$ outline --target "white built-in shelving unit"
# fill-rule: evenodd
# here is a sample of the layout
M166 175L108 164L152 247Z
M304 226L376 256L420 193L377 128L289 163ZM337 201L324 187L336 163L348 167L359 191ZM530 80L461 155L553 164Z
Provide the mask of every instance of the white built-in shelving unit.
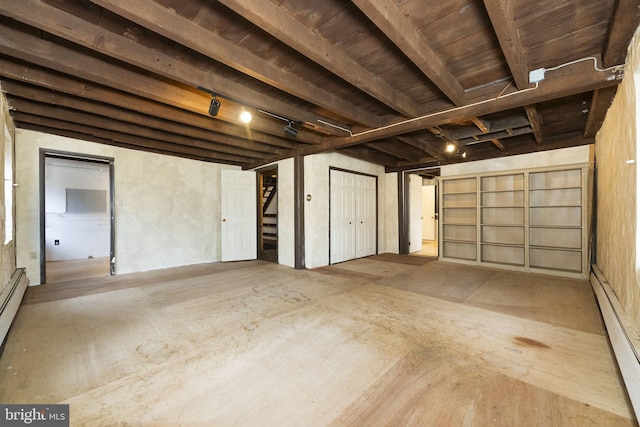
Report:
M592 167L588 164L561 168L510 171L497 174L486 173L470 176L440 177L441 217L441 260L573 277L586 278L588 270L588 251L589 213L587 196L591 181Z

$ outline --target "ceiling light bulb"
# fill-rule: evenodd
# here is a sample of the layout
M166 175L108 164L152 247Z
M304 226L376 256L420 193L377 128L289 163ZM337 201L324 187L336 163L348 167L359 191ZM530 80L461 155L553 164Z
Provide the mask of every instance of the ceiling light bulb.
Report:
M239 118L239 120L244 123L250 123L252 119L252 116L250 112L245 110L244 110L240 113Z
M452 153L454 152L456 148L454 144L450 143L448 145L447 143L446 150L447 152Z

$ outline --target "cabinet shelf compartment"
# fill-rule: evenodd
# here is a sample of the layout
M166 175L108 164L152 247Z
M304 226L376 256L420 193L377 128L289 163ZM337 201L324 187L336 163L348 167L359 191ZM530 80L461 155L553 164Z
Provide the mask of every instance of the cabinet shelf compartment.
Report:
M524 191L521 190L517 191L483 192L481 195L481 205L484 207L520 207L524 206Z
M581 169L570 169L568 170L549 171L530 173L529 178L529 186L530 190L545 189L572 188L582 187L582 173Z
M475 242L477 238L477 230L475 225L466 225L448 224L444 224L443 227L443 240L451 240L458 241Z
M457 193L455 194L443 194L443 207L447 208L466 207L476 207L476 193Z
M447 241L443 241L443 257L447 258L451 258L467 260L476 261L477 257L477 246L475 242L470 243L464 242Z
M525 231L524 226L501 226L483 225L481 231L481 243L495 244L516 245L523 246L525 241Z
M443 223L452 224L475 224L477 220L477 212L475 207L471 208L443 208L443 217L442 219Z
M482 224L492 225L509 224L524 224L524 207L483 207L482 210L481 220Z
M578 206L574 206L572 207L530 207L529 220L531 226L552 227L580 227L582 224L582 209Z
M530 229L529 241L531 246L570 249L581 249L582 245L582 232L581 228L556 228L534 227Z
M477 182L475 177L470 178L464 178L447 180L443 182L443 190L442 190L444 194L463 193L475 193L477 190Z
M531 268L538 268L580 273L582 270L582 251L578 250L574 251L568 250L530 247L529 252L529 263Z
M534 207L541 206L579 206L582 202L582 193L581 188L567 188L563 189L538 189L529 191L530 206Z
M481 191L505 191L524 190L524 174L515 174L513 175L504 175L481 177Z
M517 266L525 266L525 252L524 247L520 246L500 245L483 244L481 248L481 258L482 262L496 263Z

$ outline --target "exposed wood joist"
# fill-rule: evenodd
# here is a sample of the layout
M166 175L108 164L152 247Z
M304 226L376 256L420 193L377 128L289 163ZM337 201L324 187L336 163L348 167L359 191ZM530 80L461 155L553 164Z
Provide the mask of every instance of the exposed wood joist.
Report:
M38 132L56 135L69 138L99 143L116 147L129 149L196 160L226 164L235 164L235 162L229 162L210 155L206 156L184 153L176 149L165 150L161 149L156 146L140 145L135 143L135 141L131 141L125 136L117 139L103 138L88 133L75 131L69 124L60 122L57 128L50 123L45 126L16 120L16 124L22 129L30 130ZM36 118L35 121L42 121L48 119L42 118ZM124 142L125 138L129 142ZM116 133L112 136L118 136Z
M613 16L611 20L607 36L607 40L603 50L603 54L602 58L604 67L608 67L624 64L627 53L627 48L632 35L640 23L640 2L637 0L616 0L615 3Z
M584 128L583 135L584 138L595 138L596 135L601 126L604 121L607 111L610 106L617 91L617 86L611 86L613 87L602 88L594 91L591 101L588 118Z
M152 101L103 86L88 83L75 79L26 63L19 64L0 57L0 77L4 76L14 80L24 82L61 93L65 93L89 100L129 110L135 108L137 112L162 119L191 126L210 133L224 135L239 139L244 139L245 143L262 143L269 146L292 149L296 148L298 144L287 139L277 137L260 132L253 132L251 141L246 140L246 130L221 121ZM158 87L159 91L163 87Z
M543 141L542 128L541 119L536 107L533 105L529 105L524 107L535 138L536 144L540 145Z
M117 122L92 114L60 107L41 104L18 98L9 97L9 104L17 110L16 117L20 116L20 121L27 121L20 111L25 110L30 111L29 115L77 124L85 128L83 132L91 134L88 130L94 129L94 135L107 139L113 139L122 138L126 135L135 140L137 145L148 147L157 147L169 151L173 145L176 150L185 153L192 153L206 158L207 154L214 154L217 158L225 160L226 162L245 163L260 157L253 152L250 156L244 155L228 154L228 149L224 146L181 136L132 124ZM39 122L42 127L47 125Z
M199 91L190 91L163 81L151 78L98 59L29 35L0 24L0 52L28 62L85 80L92 81L159 102L209 117L208 110L211 97ZM283 135L283 128L280 123L254 116L251 127L255 130L275 135ZM226 107L220 110L217 119L232 123L237 123L237 116L241 110L241 106L225 100ZM301 128L296 141L319 144L324 139L319 135Z
M322 107L369 127L374 127L378 125L377 117L321 88L315 86L283 68L264 60L248 51L183 17L151 0L138 0L134 2L127 0L90 0L94 3L101 6L159 34L176 41L208 57L225 64L243 73L309 102L316 103ZM211 88L212 90L233 97L237 95L224 92L229 89L225 87ZM316 127L324 127L319 122L308 124ZM346 124L335 123L345 128Z
M404 15L393 2L382 2L370 0L351 0L382 31L455 105L460 106L464 104L465 98L464 91L454 75L449 71L441 58L421 35L415 30L412 21Z
M484 0L484 4L491 21L504 55L517 87L521 90L529 87L529 84L527 60L515 21L513 10L513 0Z
M428 115L414 119L356 134L350 137L335 138L313 147L309 146L296 150L297 154L307 155L327 150L344 148L361 143L418 131L434 126L454 122L460 117L473 117L486 115L501 111L517 108L555 98L564 97L580 93L592 89L617 85L622 77L620 73L608 71L597 71L590 65L582 62L570 65L562 69L551 72L537 87L504 96L493 100ZM274 158L254 166L264 164L279 158Z
M419 114L414 102L390 86L377 75L371 72L336 48L327 40L318 34L312 31L271 1L255 0L218 0L223 4L259 27L267 31L276 38L315 62L391 108L408 117L413 117Z
M93 114L117 121L170 133L192 139L196 145L197 141L205 141L216 145L215 147L225 152L251 157L257 153L262 154L277 154L285 150L264 144L248 141L244 139L215 133L170 121L157 119L152 116L144 115L130 110L126 110L95 102L89 102L82 99L44 89L40 89L19 84L12 81L3 80L2 86L5 91L12 96L58 106L82 112L89 111Z
M128 62L138 67L195 88L199 87L216 89L223 88L233 94L233 99L252 107L274 112L297 121L316 123L330 120L325 117L310 113L263 94L231 80L192 66L191 64L179 61L157 50L148 48L122 35L118 35L96 25L37 0L26 0L12 3L5 8L5 14L18 21L66 39L83 46L94 49L112 58ZM233 115L227 119L235 120L243 105L235 106ZM328 133L339 133L335 128L322 128L321 130ZM45 20L37 19L37 15L49 17ZM208 100L203 105L208 110ZM224 104L231 104L228 99Z

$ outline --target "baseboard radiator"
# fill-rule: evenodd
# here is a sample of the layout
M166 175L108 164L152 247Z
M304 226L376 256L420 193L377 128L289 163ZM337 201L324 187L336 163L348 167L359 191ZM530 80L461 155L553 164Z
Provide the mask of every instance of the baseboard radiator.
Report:
M614 291L602 272L596 265L592 265L592 273L590 277L590 281L596 295L614 353L637 419L640 419L640 338L625 312Z
M0 344L4 342L9 329L17 312L29 282L24 269L17 269L12 276L9 282L0 295Z

